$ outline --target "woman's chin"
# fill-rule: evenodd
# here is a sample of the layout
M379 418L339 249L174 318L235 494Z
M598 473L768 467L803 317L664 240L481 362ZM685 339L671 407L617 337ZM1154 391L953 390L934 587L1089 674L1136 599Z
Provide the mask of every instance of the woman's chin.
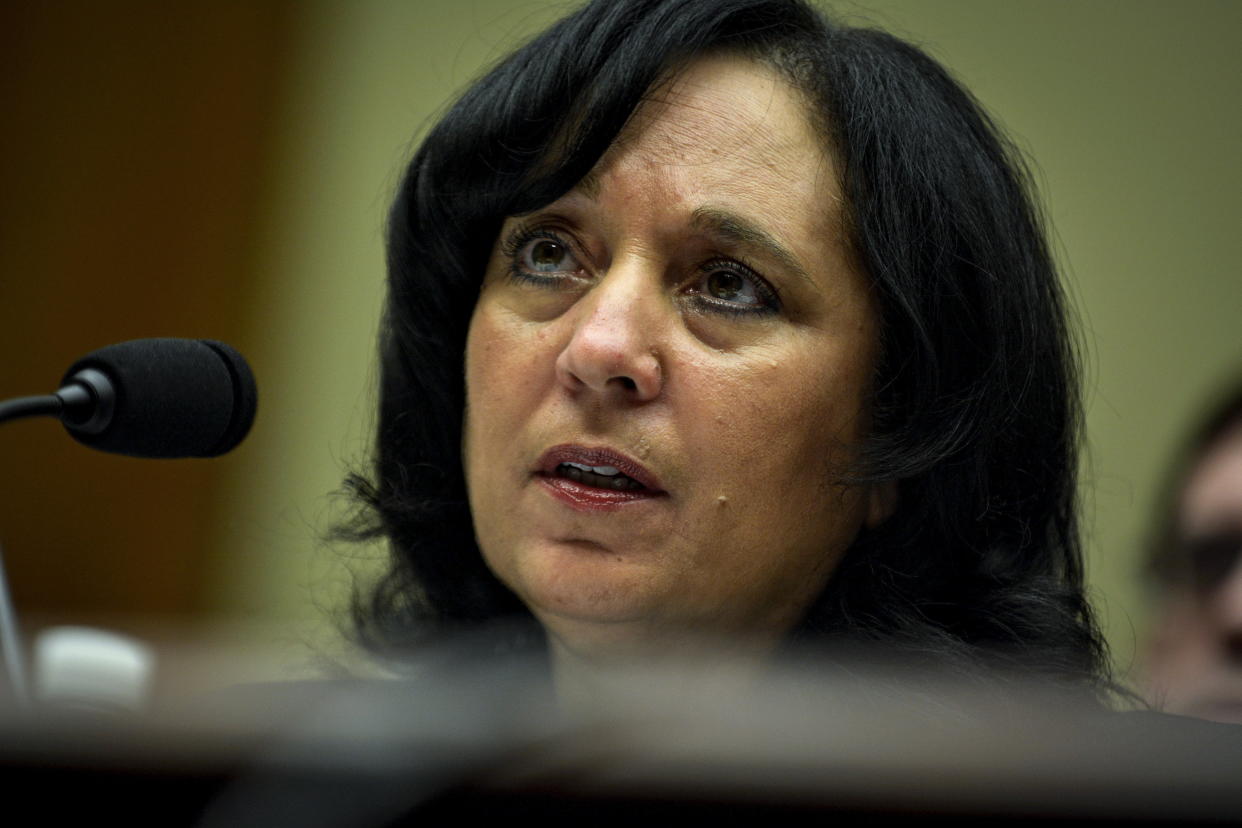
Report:
M617 551L587 540L543 539L537 542L518 543L510 547L513 551L502 560L488 556L489 567L537 614L569 619L586 623L620 623L640 620L661 604L660 596L674 591L669 574L659 564L657 557L630 550Z
M521 585L520 596L546 626L559 625L616 627L639 625L655 616L661 603L652 586L636 573L623 571L626 567L620 563L614 563L587 577L578 577L562 571L544 579L530 580Z

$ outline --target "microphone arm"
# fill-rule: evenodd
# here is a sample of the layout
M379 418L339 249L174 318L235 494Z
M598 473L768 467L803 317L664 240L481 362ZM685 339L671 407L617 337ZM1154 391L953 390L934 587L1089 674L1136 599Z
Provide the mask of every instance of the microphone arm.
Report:
M25 418L41 416L59 416L64 403L54 394L45 395L22 397L0 402L0 423Z
M99 408L110 410L114 401L114 391L105 376L91 368L77 373L71 382L52 394L22 397L0 402L0 423L29 417L52 416L64 420L77 420L81 413L89 410L99 399ZM93 376L83 376L89 371ZM87 385L90 380L96 381ZM102 384L97 381L103 379Z
M29 691L17 622L7 582L3 559L3 546L0 544L0 651L3 651L3 670L8 678L13 698L18 709L26 709L29 705Z
M63 421L81 419L82 413L105 408L108 418L114 401L114 391L104 375L92 369L87 369L73 376L73 380L53 394L22 397L0 402L0 423L29 417L54 416ZM15 707L21 711L30 707L30 691L18 623L8 583L3 554L3 545L0 543L0 662L3 666L0 670L6 676ZM103 379L106 386L98 396L92 395L90 388L83 381ZM95 376L82 377L88 371ZM96 406L97 398L103 404Z

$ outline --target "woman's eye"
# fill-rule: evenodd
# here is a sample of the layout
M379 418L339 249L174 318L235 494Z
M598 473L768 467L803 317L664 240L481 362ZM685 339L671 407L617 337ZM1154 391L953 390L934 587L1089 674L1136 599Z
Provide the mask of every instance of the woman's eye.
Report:
M520 245L515 258L517 266L530 274L544 274L574 272L581 269L581 265L565 243L550 235L540 235L526 240Z
M698 282L687 291L697 298L707 309L736 313L771 313L779 310L780 305L775 290L763 279L737 263L723 263L717 262L703 267Z
M717 270L707 276L707 292L713 297L724 300L751 303L755 301L753 288L740 275L727 271Z
M505 240L502 250L508 263L509 277L513 282L542 288L561 289L571 287L584 270L582 263L574 252L574 245L549 228L518 228Z

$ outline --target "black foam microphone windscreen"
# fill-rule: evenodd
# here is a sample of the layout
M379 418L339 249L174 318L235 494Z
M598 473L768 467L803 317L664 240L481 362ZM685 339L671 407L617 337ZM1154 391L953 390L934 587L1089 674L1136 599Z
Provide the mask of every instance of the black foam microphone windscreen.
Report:
M103 423L63 418L72 437L93 448L139 457L213 457L231 450L248 434L257 409L257 391L251 370L242 356L226 344L208 340L157 338L128 341L101 348L76 361L67 372L61 386L77 383L90 387L96 370L111 384L115 397L110 415Z

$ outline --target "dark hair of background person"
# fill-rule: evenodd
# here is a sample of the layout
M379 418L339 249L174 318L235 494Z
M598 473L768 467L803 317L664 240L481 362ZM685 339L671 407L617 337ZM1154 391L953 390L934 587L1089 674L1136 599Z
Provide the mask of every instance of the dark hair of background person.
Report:
M1081 424L1076 358L1061 291L1022 160L969 93L922 51L881 31L836 25L797 0L602 0L578 10L520 48L468 89L430 133L409 165L388 219L388 299L381 334L380 406L374 471L347 481L365 506L341 536L389 540L391 570L373 590L355 596L353 620L364 644L389 653L498 619L517 620L532 644L541 634L523 605L490 574L475 543L460 453L465 398L463 360L468 327L488 258L503 219L553 202L591 170L653 85L699 54L724 52L745 55L776 69L804 94L810 116L842 169L852 247L880 310L882 354L874 381L873 426L853 481L899 481L899 503L890 520L858 537L791 640L839 642L898 656L906 663L993 669L1093 685L1109 674L1106 648L1085 597L1076 503L1077 447Z
M1185 586L1201 593L1209 591L1227 575L1237 553L1236 547L1228 537L1224 545L1210 537L1203 543L1188 545L1182 528L1181 515L1184 490L1201 463L1234 427L1242 426L1242 377L1222 393L1198 428L1182 448L1158 500L1158 511L1149 540L1147 574L1160 586Z

